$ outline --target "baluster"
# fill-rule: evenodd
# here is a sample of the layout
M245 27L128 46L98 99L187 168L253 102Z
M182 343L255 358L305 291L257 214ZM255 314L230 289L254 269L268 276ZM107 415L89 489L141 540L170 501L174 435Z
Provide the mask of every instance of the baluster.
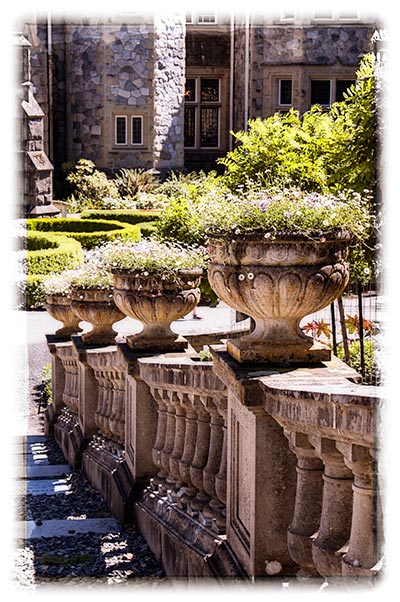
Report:
M219 471L215 478L215 486L216 500L210 500L210 506L216 511L216 521L213 525L213 528L219 533L226 531L226 507L227 485L227 397L223 396L218 401L217 407L223 420L222 436L223 440L222 442L221 461Z
M125 422L124 403L125 391L124 387L125 383L125 375L118 371L110 371L108 376L112 392L112 411L109 420L110 430L119 442L124 443L125 435Z
M352 488L353 476L351 470L346 466L342 455L337 449L333 440L315 437L308 437L324 464L323 487L323 497L320 523L317 537L312 543L312 553L314 564L319 573L325 577L341 575L341 556L339 551L348 541L350 534L352 511Z
M210 415L203 402L203 398L198 395L191 395L191 400L197 415L197 433L194 457L190 467L190 474L191 480L194 486L198 491L196 495L188 506L187 510L190 515L194 517L198 517L198 514L211 499L204 489L204 470L208 461L210 445Z
M353 510L350 537L347 551L342 558L342 575L351 576L371 577L375 575L378 569L373 568L379 563L381 554L380 544L381 530L381 512L376 485L375 463L369 448L357 445L337 443L338 449L343 453L345 463L351 470L354 476L353 491Z
M158 416L156 440L152 452L152 458L155 465L159 470L156 476L151 479L150 482L151 486L154 491L158 491L162 484L164 483L167 476L163 468L161 460L161 452L164 446L166 436L167 420L167 406L159 391L151 386L150 391L158 406Z
M312 555L312 537L318 530L321 515L323 479L322 479L323 465L315 450L305 435L298 433L290 433L285 430L284 434L288 438L290 447L297 457L297 479L295 505L293 518L288 530L288 547L291 557L302 568L298 575L309 576L318 574L314 566Z
M184 393L181 398L181 404L185 412L185 437L183 454L179 462L179 473L183 485L177 493L177 505L182 509L186 510L189 503L198 492L197 488L193 486L190 469L194 458L197 438L197 428L198 430L197 413L192 404L188 394Z
M224 421L217 408L217 402L211 397L206 397L204 401L210 415L210 438L208 460L203 472L203 484L205 492L210 496L208 504L204 506L199 517L201 522L209 527L213 527L217 520L217 514L221 509L221 502L217 499L216 490L216 477L220 470L223 444L223 433ZM214 529L218 532L218 527Z
M160 487L160 492L167 494L168 492L175 483L170 471L170 458L174 449L175 437L176 418L175 414L176 412L174 403L172 403L170 393L170 392L166 390L161 392L166 408L166 429L163 447L160 452L160 458L165 480Z
M186 417L185 411L181 404L182 394L171 391L170 394L170 398L175 410L175 437L173 449L169 459L169 469L171 477L171 487L168 491L168 498L171 503L177 502L177 494L179 490L183 485L179 469L179 462L183 455L185 439Z

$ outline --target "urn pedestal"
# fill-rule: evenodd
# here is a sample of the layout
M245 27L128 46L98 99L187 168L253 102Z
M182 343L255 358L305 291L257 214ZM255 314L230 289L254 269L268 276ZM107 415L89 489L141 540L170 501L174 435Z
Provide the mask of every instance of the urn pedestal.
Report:
M89 322L93 326L92 331L82 334L82 340L85 345L107 345L115 343L116 334L112 327L115 322L122 320L125 316L116 305L113 299L112 291L108 289L72 289L71 294L71 306L76 315L83 321Z
M329 305L342 293L347 284L349 275L346 259L351 235L343 232L334 237L314 240L303 237L268 239L259 237L233 241L211 238L208 249L212 261L208 269L210 283L217 295L231 307L252 317L255 322L255 328L251 333L236 340L228 340L227 352L239 362L266 362L309 363L329 360L331 356L330 348L315 341L303 333L299 325L304 317Z
M54 334L60 339L68 339L73 334L79 333L83 330L79 326L80 319L74 312L71 307L71 300L67 295L57 294L46 295L46 302L45 307L50 316L63 323L63 327L58 329Z
M202 271L201 269L194 268L189 270L181 270L173 280L169 278L163 278L159 275L148 274L141 272L114 272L114 286L113 295L116 304L124 314L142 322L144 328L140 333L125 337L130 348L137 350L155 349L160 350L182 350L187 347L187 341L172 331L171 326L172 322L181 318L193 311L200 299L200 291L199 287Z

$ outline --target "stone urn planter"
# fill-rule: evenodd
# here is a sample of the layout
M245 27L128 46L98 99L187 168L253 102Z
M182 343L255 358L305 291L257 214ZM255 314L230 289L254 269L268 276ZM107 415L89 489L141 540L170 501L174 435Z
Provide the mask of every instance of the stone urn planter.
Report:
M55 333L56 336L60 338L69 338L72 334L76 334L82 331L79 325L80 320L71 308L71 300L67 295L59 294L48 294L46 297L46 301L45 308L51 317L63 323L63 327L58 329Z
M222 237L209 238L208 252L212 260L208 270L210 284L219 297L231 307L252 317L255 322L255 328L251 333L239 339L227 341L227 352L239 362L286 362L307 363L329 360L331 356L330 348L317 342L303 333L299 326L304 317L329 305L342 293L347 284L349 276L348 267L345 262L351 237L350 233L343 231L315 240L299 235L271 239L260 236L250 236L232 241Z
M81 288L72 288L70 293L71 299L71 307L80 320L89 322L93 327L91 331L82 335L83 342L88 345L111 345L115 343L116 332L112 328L114 323L124 318L125 316L116 305L113 298L111 289Z
M128 316L142 322L143 330L139 333L126 337L127 344L133 349L145 349L172 350L182 349L187 346L187 342L171 330L171 323L185 316L195 308L200 299L200 291L199 287L202 273L202 268L190 268L177 271L174 277L162 276L141 271L113 271L114 283L113 295L116 304L121 311Z

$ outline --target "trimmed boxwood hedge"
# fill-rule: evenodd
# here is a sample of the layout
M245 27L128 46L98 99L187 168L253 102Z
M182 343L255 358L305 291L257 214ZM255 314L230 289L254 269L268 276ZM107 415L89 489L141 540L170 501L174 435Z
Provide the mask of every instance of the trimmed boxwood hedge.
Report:
M43 285L43 278L50 273L58 273L66 269L71 269L83 263L83 253L81 244L75 239L59 234L48 232L40 232L28 231L24 244L26 250L18 251L20 267L25 276L18 283L18 305L28 309L42 307L45 302L45 293Z
M79 218L35 218L27 220L27 224L28 230L34 231L51 232L56 232L79 241L83 248L90 249L104 242L112 240L119 239L138 241L140 240L140 229L138 226L120 222L113 220L87 219L83 220Z
M21 266L28 275L43 275L55 272L60 272L66 269L71 269L82 263L83 259L82 245L76 240L66 236L49 232L35 232L27 231L27 251L22 259L20 260Z
M141 225L146 222L157 222L163 212L162 210L85 210L80 215L81 219L85 220L90 219L115 220L121 222Z

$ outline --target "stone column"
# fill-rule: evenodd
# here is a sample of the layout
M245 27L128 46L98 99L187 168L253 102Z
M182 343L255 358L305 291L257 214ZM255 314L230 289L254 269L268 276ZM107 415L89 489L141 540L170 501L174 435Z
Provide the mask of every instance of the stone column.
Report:
M297 481L295 503L293 518L288 530L288 546L291 557L301 567L300 576L311 576L319 574L315 568L312 555L312 538L317 533L321 515L323 482L322 477L323 465L314 448L303 433L290 433L286 431L285 434L290 442L290 446L297 458Z

